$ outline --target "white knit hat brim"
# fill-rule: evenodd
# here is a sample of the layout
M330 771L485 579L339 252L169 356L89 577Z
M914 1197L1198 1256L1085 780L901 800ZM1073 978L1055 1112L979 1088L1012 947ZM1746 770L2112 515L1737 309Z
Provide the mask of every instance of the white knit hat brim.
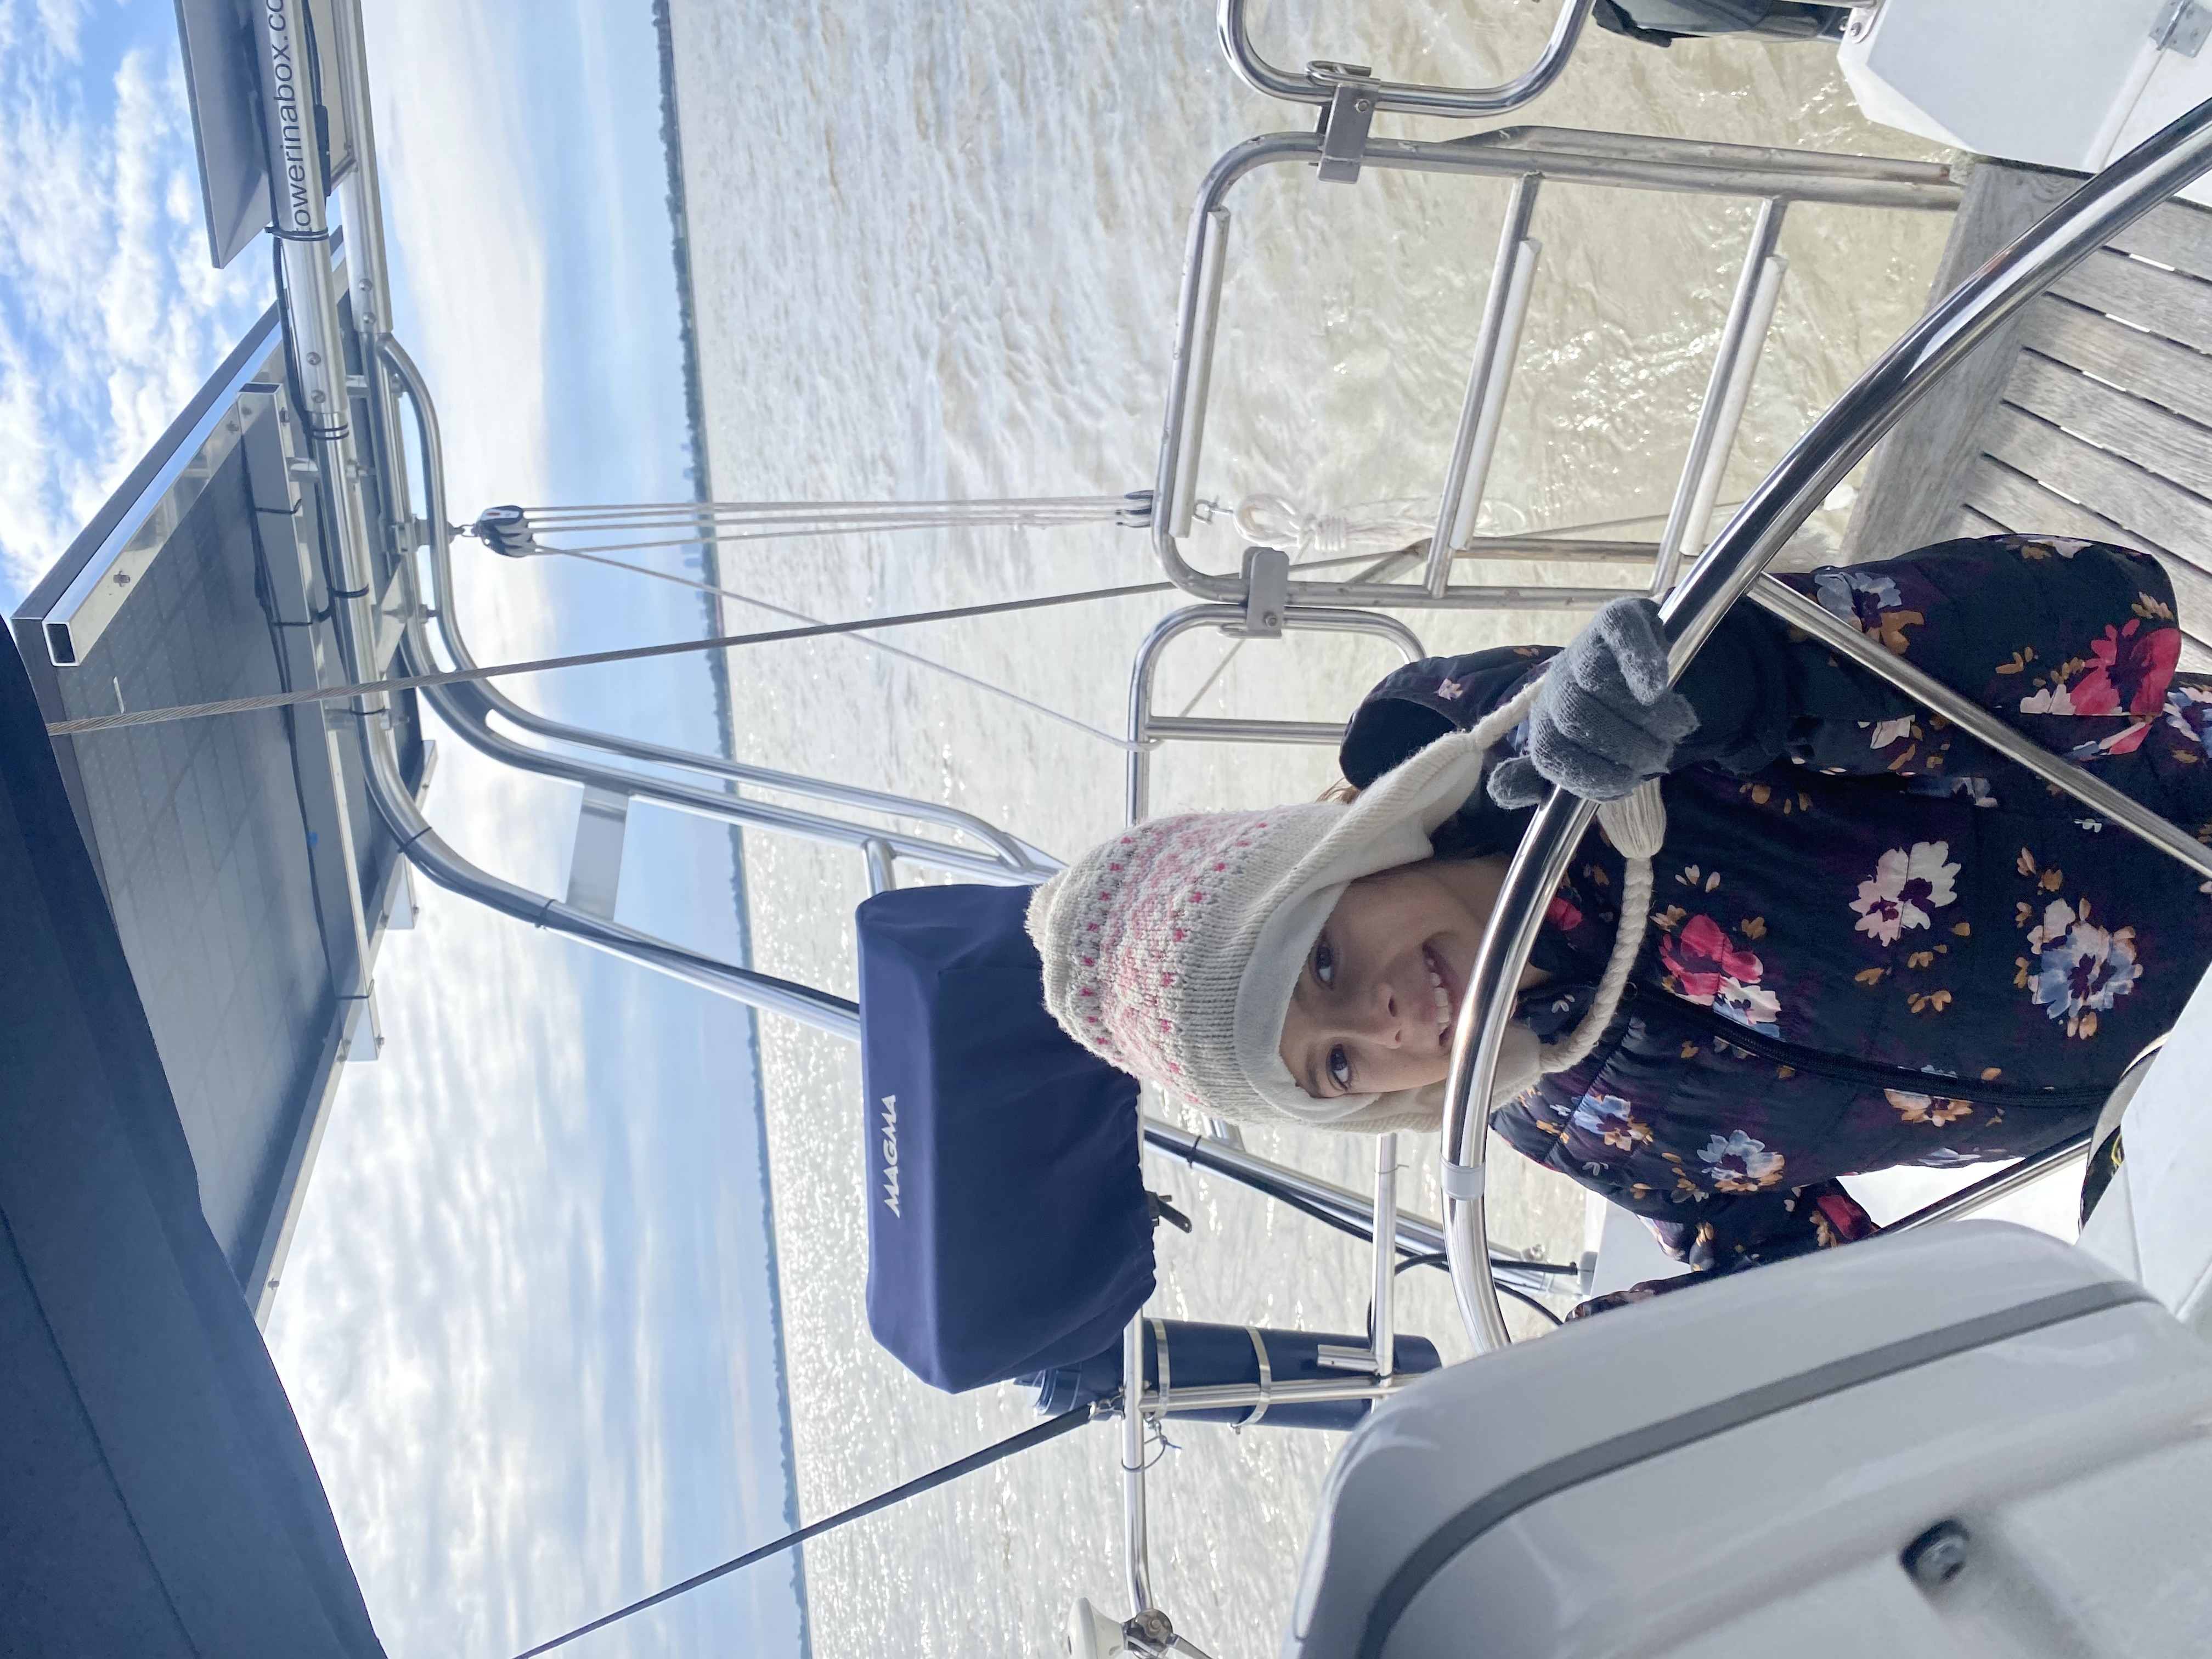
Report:
M1299 1085L1279 1054L1282 1031L1293 991L1313 945L1348 884L1358 879L1432 857L1431 835L1480 787L1486 757L1486 732L1461 732L1437 739L1382 778L1354 800L1259 903L1267 914L1239 981L1231 1029L1235 1060L1249 1085L1279 1112L1310 1124L1334 1123L1385 1106L1412 1111L1421 1090L1316 1099Z

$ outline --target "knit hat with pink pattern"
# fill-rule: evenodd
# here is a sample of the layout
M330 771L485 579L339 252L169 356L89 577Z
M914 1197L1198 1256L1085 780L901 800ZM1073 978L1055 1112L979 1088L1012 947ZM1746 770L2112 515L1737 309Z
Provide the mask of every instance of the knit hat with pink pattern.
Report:
M1407 761L1350 803L1316 802L1266 811L1182 814L1148 820L1098 844L1038 889L1028 910L1028 928L1042 957L1047 1006L1065 1030L1100 1057L1212 1114L1249 1121L1292 1121L1370 1131L1436 1126L1442 1088L1316 1099L1300 1088L1278 1053L1283 1024L1297 977L1320 931L1350 881L1431 856L1430 836L1480 785L1495 720L1469 732L1447 735ZM1516 1084L1534 1075L1534 1036L1513 1045L1506 1070Z

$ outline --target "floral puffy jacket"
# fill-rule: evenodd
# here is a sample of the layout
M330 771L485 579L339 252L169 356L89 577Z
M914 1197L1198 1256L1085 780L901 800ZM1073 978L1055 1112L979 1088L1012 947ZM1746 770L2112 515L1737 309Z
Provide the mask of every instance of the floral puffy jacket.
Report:
M1651 1220L1668 1249L1700 1268L1726 1270L1863 1236L1870 1225L1834 1178L1895 1164L1949 1165L2028 1155L2087 1127L2132 1056L2171 1026L2212 956L2212 884L1764 613L1744 605L1729 617L1680 684L1702 720L1662 786L1668 821L1644 947L1620 1014L1593 1054L1500 1109L1492 1124L1516 1148ZM2010 536L1947 543L1902 559L1784 578L1832 612L2202 839L2212 842L2212 684L2175 673L2181 639L2167 578L2149 556L2098 543ZM1346 776L1363 786L1448 729L1468 727L1540 671L1548 649L1510 648L1411 665L1382 682L1352 719L1342 751ZM1552 978L1522 999L1521 1016L1548 1041L1575 1024L1614 939L1623 860L1594 829L1552 902L1535 959ZM1439 850L1472 854L1510 848L1528 818L1477 798L1443 832Z

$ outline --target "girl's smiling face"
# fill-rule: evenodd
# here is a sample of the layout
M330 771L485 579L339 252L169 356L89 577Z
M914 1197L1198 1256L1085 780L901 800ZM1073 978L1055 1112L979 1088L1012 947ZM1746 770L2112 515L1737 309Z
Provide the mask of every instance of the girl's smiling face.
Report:
M1386 1092L1442 1081L1447 1074L1452 1033L1474 955L1505 870L1503 858L1446 861L1431 860L1354 881L1346 888L1310 951L1292 994L1279 1045L1280 1057L1301 1088L1316 1098Z

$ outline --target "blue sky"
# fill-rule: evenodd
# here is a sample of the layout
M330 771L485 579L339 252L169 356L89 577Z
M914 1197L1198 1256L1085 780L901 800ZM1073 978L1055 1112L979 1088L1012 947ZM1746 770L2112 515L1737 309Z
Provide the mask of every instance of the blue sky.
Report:
M268 1334L382 1635L394 1659L497 1657L775 1534L791 1510L751 1019L741 1008L483 913L426 886L418 927L389 937L377 969L384 1055L348 1071L335 1107ZM438 398L454 517L499 501L670 500L690 494L649 0L381 0L366 9L399 330ZM0 589L11 607L268 301L265 250L209 270L171 0L0 0ZM696 634L700 607L680 590L601 572L466 559L462 576L473 646L486 660ZM430 814L462 850L503 875L562 890L577 792L504 774L444 739ZM641 809L632 817L621 917L726 955L741 948L728 839L717 828ZM804 1650L803 1599L793 1566L758 1568L574 1648L579 1657ZM592 670L519 689L557 715L709 750L717 744L704 669L685 661Z

